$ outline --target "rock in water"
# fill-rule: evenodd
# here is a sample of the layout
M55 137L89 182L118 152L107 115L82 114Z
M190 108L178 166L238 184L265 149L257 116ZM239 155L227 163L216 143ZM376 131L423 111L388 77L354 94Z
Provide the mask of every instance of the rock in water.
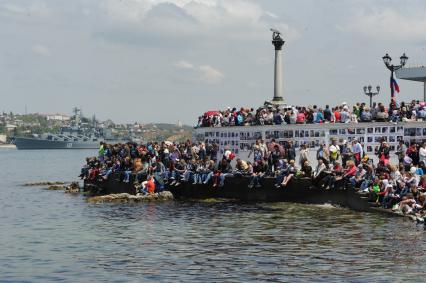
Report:
M114 194L99 196L89 197L87 201L94 203L106 203L110 202L115 203L126 203L141 202L162 201L173 200L174 198L171 192L167 191L162 192L153 194L143 195L131 195L126 193Z
M45 189L50 190L66 190L67 188L67 186L63 185L50 185Z
M66 193L73 193L73 194L81 192L80 191L80 187L78 182L73 182L68 186L66 187L65 192Z
M66 184L65 182L61 182L57 181L55 182L46 181L42 182L32 182L23 184L23 186L58 186L62 185L62 186Z

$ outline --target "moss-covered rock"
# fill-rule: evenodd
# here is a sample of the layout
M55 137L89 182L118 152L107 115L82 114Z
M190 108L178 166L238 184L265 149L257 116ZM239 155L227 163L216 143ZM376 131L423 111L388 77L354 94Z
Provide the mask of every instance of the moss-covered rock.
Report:
M171 192L167 191L162 192L153 194L141 195L133 195L125 193L118 194L114 194L99 196L89 197L87 202L96 203L126 203L145 202L160 201L164 201L173 200L174 198Z

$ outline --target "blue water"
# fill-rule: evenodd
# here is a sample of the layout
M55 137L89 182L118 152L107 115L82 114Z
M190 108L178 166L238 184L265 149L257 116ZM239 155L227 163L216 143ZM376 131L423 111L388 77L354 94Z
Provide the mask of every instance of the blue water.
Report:
M357 213L349 210L324 206L299 205L282 203L272 204L238 204L222 202L199 203L187 202L176 202L137 204L90 204L81 196L68 195L61 191L50 191L37 187L22 187L22 183L38 181L71 181L76 179L84 157L96 153L89 150L65 151L21 151L0 149L0 282L50 282L54 281L75 282L254 282L262 281L281 282L304 282L308 281L335 282L375 282L424 281L426 234L424 228L404 219L374 214Z

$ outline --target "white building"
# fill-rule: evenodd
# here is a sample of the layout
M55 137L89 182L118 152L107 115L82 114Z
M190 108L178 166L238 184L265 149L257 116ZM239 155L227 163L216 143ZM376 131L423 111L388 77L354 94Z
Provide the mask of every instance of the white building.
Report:
M58 114L47 114L45 115L47 120L50 121L50 120L57 121L69 121L70 119L70 117L66 115L60 114L56 113Z

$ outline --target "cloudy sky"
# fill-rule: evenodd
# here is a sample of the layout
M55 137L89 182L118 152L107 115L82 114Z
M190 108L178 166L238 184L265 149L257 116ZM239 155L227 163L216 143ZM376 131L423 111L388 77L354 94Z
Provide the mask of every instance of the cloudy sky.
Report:
M26 105L29 112L58 112L69 114L74 106L82 107L86 115L96 114L101 119L111 118L120 122L176 122L180 120L187 124L194 124L199 113L229 106L258 106L273 96L273 50L269 28L274 27L282 31L286 42L284 48L284 98L288 104L332 104L365 100L362 89L365 84L381 85L383 90L378 99L389 101L389 73L385 68L381 58L387 51L396 61L404 51L410 57L409 64L426 64L426 0L393 1L349 0L261 0L37 0L0 0L0 110L24 113ZM400 80L400 99L420 99L422 95L422 84Z

